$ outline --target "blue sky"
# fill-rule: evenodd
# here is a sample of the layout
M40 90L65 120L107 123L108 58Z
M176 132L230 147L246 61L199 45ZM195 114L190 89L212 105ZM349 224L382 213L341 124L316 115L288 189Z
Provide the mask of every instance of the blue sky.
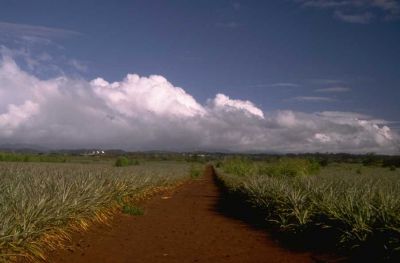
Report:
M21 70L43 80L64 76L89 81L99 76L108 82L121 81L129 72L142 76L161 75L176 87L181 87L201 105L207 104L217 93L227 94L232 99L248 100L263 111L272 112L283 110L311 114L318 112L350 112L381 120L393 130L399 130L400 96L400 2L392 0L337 0L204 1L35 1L0 0L0 44L3 54L12 57Z

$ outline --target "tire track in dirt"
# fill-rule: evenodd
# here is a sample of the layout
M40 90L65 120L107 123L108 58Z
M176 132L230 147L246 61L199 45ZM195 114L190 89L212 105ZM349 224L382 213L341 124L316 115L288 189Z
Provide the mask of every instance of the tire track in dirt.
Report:
M110 226L96 225L86 232L74 234L69 249L53 251L49 256L49 262L62 263L117 263L140 262L158 263L165 262L237 262L243 263L250 262L254 263L263 262L276 263L293 262L302 263L315 261L310 253L304 252L294 252L281 247L264 231L258 230L241 221L225 216L218 207L218 203L221 198L221 193L214 181L214 169L208 165L204 175L198 179L190 181L175 191L169 199L164 196L157 196L146 202L144 216L133 216L118 214L112 221Z

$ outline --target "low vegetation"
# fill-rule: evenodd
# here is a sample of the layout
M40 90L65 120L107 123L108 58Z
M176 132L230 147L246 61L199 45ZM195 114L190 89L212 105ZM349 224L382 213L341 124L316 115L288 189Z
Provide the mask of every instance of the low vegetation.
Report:
M131 204L126 204L122 206L122 212L126 214L137 216L145 214L144 213L144 209L135 205Z
M245 157L232 157L225 160L223 164L223 169L225 173L233 174L239 176L247 176L252 175L267 174L270 176L285 176L289 177L304 176L317 173L320 169L320 165L315 161L311 159L294 158L290 158L284 157L277 160L265 162L255 162Z
M67 161L67 160L66 156L58 154L40 154L42 155L34 154L20 154L5 152L0 152L0 162L44 162L59 163L63 163Z
M124 156L119 156L115 162L115 166L117 167L121 167L133 165L138 165L140 164L138 160L136 159L130 159Z
M29 260L45 259L44 248L51 248L60 245L68 236L70 231L74 229L86 229L92 221L106 221L117 210L134 215L142 214L143 210L130 201L147 194L157 188L175 184L190 177L191 169L189 164L172 162L154 163L147 163L136 166L131 166L121 169L108 164L70 164L34 163L15 163L1 162L0 170L0 261L10 261L21 255Z
M201 175L203 168L203 166L198 164L194 164L190 165L190 172L189 170L190 176L192 179L197 178Z
M369 249L380 255L381 259L389 259L398 258L400 249L400 173L395 169L389 169L381 167L368 167L362 164L342 164L332 163L322 168L316 161L302 158L282 158L271 162L259 161L252 161L241 158L230 158L219 164L218 177L230 191L242 197L253 206L261 210L268 222L282 233L290 234L294 236L305 236L317 233L320 239L331 238L341 248L353 252L362 249Z
M309 237L316 233L320 240L330 239L340 248L350 251L368 250L380 255L380 260L400 257L400 158L392 156L334 154L276 155L245 155L231 156L219 153L212 154L196 153L108 153L97 156L82 156L78 154L53 153L33 154L2 152L0 156L0 261L9 262L20 256L30 260L45 259L45 249L62 245L73 229L85 229L94 221L106 222L117 210L130 215L142 215L145 211L136 203L160 188L171 186L189 178L198 178L205 163L212 161L217 169L219 179L228 190L262 212L268 224L287 236L300 237Z

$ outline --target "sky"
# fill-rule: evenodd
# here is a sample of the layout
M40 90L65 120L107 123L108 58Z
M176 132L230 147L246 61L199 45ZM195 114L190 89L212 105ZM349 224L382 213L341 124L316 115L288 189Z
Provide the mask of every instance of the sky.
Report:
M221 0L207 1L101 1L44 1L0 0L0 144L26 144L58 149L93 147L141 150L272 152L340 152L363 153L370 152L394 154L400 153L400 1L394 0L306 0L236 1Z

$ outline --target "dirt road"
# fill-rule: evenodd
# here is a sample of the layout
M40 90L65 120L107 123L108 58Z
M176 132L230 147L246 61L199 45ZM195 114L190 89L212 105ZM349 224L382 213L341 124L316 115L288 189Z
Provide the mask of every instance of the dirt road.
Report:
M204 177L191 181L184 185L170 196L157 196L145 204L145 214L141 216L117 215L110 226L94 226L90 231L73 236L71 247L67 250L52 252L48 261L59 263L117 263L140 262L156 263L165 262L236 262L241 263L250 262L254 263L261 262L294 262L298 263L309 262L315 262L310 253L294 252L282 248L264 231L258 230L240 220L227 216L224 211L221 194L213 179L213 167L207 167Z

